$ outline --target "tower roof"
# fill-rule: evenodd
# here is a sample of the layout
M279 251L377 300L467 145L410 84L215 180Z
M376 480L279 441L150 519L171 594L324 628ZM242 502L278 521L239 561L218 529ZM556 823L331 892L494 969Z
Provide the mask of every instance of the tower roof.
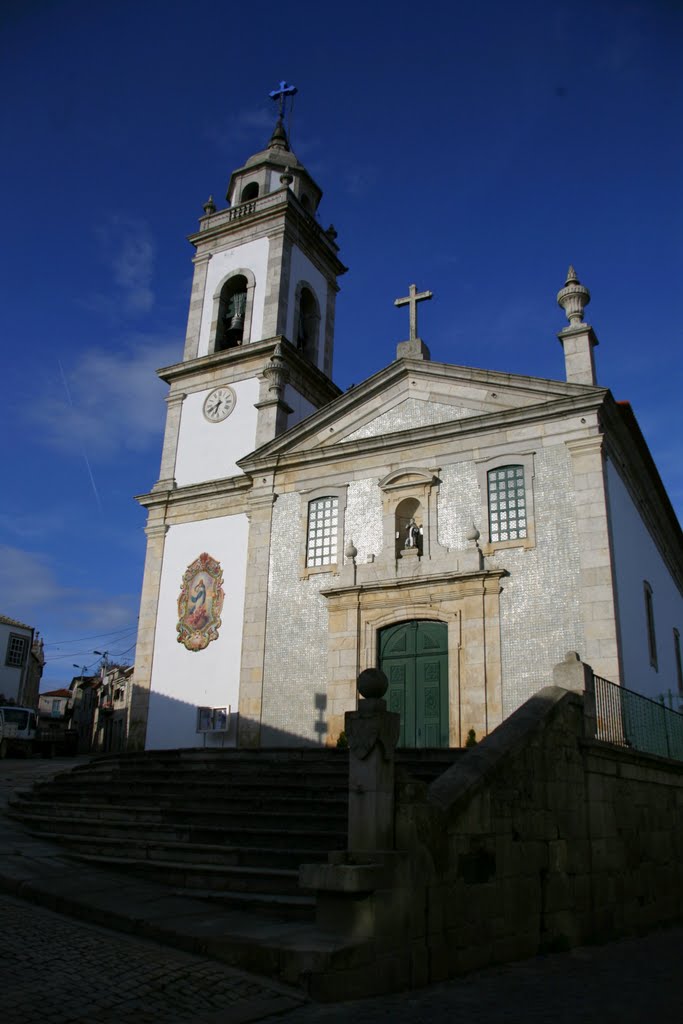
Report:
M242 189L250 180L257 180L260 175L269 169L276 172L275 184L270 181L265 191L272 191L273 187L280 187L280 175L286 171L294 177L294 190L297 196L302 189L296 184L298 179L306 192L310 193L312 209L316 209L322 196L322 191L290 148L289 139L282 118L278 117L267 147L250 156L241 167L232 172L228 186L226 197L231 204L237 202Z

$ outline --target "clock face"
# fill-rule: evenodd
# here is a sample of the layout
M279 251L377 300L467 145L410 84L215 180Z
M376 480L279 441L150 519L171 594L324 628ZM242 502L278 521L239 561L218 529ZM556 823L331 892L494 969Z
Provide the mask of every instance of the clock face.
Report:
M234 409L236 402L236 395L232 388L224 386L215 389L210 393L205 400L203 407L203 412L206 419L210 422L216 423L225 420Z

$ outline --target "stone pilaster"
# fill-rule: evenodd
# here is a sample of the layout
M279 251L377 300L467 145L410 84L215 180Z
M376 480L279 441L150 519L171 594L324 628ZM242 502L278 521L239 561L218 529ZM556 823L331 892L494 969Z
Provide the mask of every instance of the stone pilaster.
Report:
M127 750L144 750L153 660L157 614L165 541L168 526L163 522L151 517L164 514L152 512L145 530L147 541L136 649L133 691L131 698L130 721Z
M183 402L186 396L184 392L171 392L166 398L168 408L162 454L159 480L154 486L153 490L167 490L175 488L175 465Z
M210 253L196 255L193 259L195 267L190 302L184 354L184 360L189 360L197 357L202 317L205 301L205 295L208 266L211 257Z
M286 330L291 256L291 243L285 238L284 227L269 235L268 263L262 334L263 339L285 335ZM262 340L254 337L253 341Z
M268 605L268 588L272 518L272 510L275 499L273 493L252 498L248 512L249 530L243 636L241 656L239 710L239 747L259 747L263 692L265 648Z
M608 502L602 436L593 437L568 442L574 481L577 532L579 548L581 604L586 649L580 652L583 660L589 663L597 674L617 683L621 680L619 657L617 615L608 511Z

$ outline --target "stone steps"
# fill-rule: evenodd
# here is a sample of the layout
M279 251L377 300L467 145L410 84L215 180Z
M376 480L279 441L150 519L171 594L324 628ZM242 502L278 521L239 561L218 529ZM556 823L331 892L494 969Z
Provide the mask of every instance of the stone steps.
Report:
M294 919L313 915L313 900L297 886L299 864L326 861L328 852L345 849L348 809L348 752L307 748L252 751L165 751L104 757L14 795L8 812L32 832L61 845L72 858L111 868L218 900L221 906L244 908ZM398 751L397 769L402 775L427 783L451 766L460 751Z
M103 813L86 815L81 808L81 815L73 816L63 805L50 812L46 803L39 808L32 802L23 802L12 800L9 815L21 820L37 832L64 836L66 841L75 836L83 836L130 840L130 836L149 843L165 841L189 844L194 847L213 845L220 847L249 847L274 851L281 856L284 852L304 850L312 855L316 852L343 848L346 836L345 830L288 828L286 833L280 828L241 827L232 823L228 826L212 824L182 824L178 821L151 820L149 816L130 816L122 812L120 817L115 818Z

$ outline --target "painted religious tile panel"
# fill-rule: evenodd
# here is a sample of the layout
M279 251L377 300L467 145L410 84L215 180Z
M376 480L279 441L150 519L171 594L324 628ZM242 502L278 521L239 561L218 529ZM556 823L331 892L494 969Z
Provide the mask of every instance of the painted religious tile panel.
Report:
M189 651L198 651L206 648L211 641L218 638L221 621L220 617L224 600L223 575L220 563L206 553L202 553L187 569L183 577L178 602L179 619L177 624L178 642L183 644Z

